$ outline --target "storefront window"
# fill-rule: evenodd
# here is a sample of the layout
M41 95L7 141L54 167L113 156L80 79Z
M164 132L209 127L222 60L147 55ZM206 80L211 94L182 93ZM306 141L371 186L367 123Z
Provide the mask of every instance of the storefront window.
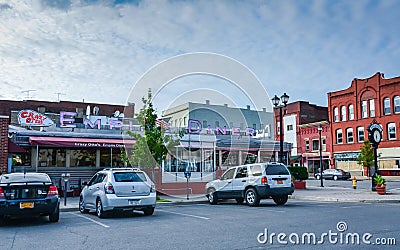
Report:
M96 166L96 149L80 149L78 150L71 150L71 158L70 163L71 161L71 167L88 166Z
M31 164L31 156L30 152L25 152L27 153L13 154L12 157L12 165L15 166L30 166Z
M66 152L65 148L39 148L38 161L39 167L65 167L66 165Z

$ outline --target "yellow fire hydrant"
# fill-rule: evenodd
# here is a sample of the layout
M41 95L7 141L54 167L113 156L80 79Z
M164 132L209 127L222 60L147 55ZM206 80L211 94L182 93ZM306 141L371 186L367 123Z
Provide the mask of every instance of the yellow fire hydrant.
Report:
M356 177L353 177L352 181L352 185L353 189L356 189L357 187L357 181Z

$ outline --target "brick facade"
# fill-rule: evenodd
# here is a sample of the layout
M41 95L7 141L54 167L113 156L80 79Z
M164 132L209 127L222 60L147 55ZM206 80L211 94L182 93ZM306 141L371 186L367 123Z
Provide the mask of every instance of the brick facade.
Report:
M2 173L6 173L8 168L8 131L9 117L7 116L1 116L0 114L0 172Z

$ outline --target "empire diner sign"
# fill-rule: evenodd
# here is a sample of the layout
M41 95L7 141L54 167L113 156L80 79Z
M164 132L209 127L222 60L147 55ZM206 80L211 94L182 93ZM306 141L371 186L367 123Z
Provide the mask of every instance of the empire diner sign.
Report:
M18 122L23 126L28 126L35 127L33 126L40 127L48 127L54 124L54 122L49 118L47 116L33 110L21 110L18 114Z

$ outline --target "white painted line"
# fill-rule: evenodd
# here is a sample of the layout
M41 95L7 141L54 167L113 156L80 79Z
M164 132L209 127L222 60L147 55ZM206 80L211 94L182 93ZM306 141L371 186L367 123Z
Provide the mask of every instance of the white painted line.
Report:
M175 212L167 211L159 209L155 210L157 211L161 211L162 212L174 214L179 215L191 217L202 219L207 220L211 219L210 218L199 216L182 213L179 213Z
M106 228L107 228L111 227L102 223L92 219L80 214L72 213L73 215L86 219L95 223Z

